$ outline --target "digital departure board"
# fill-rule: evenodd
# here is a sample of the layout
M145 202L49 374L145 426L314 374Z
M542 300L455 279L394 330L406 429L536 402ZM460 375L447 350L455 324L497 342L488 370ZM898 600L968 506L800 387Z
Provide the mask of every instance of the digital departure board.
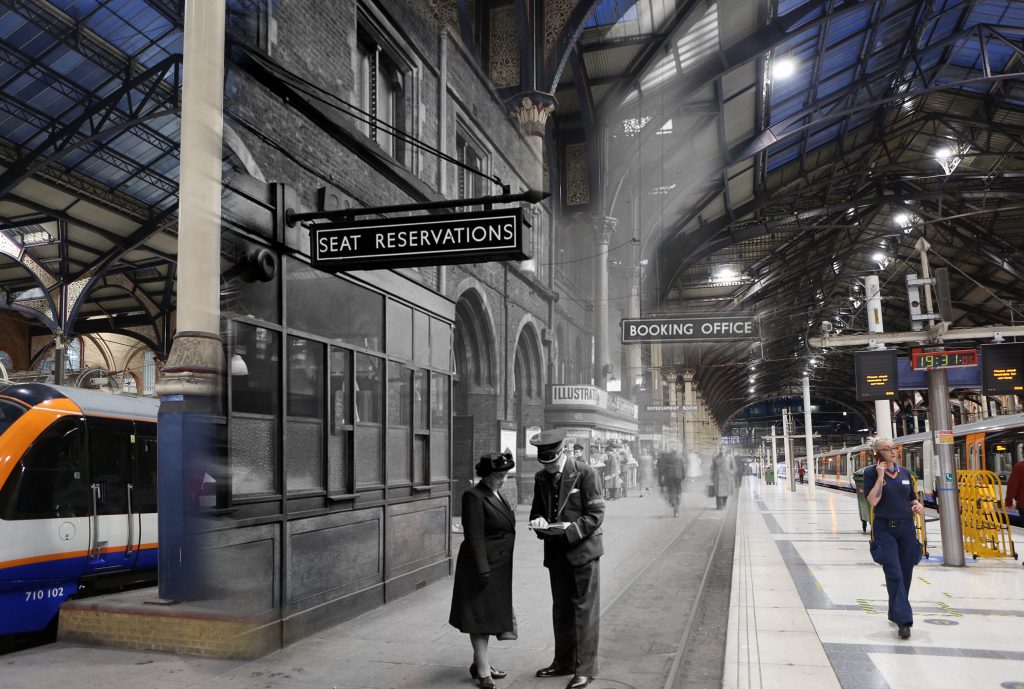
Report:
M962 350L923 351L915 348L911 354L911 367L915 370L926 370L978 366L977 350L972 349Z
M983 393L987 395L1014 394L1021 394L1024 390L1024 343L1006 343L1004 344L987 344L981 346L982 376L982 385Z
M897 352L894 348L890 350L877 350L859 351L854 353L856 388L856 396L858 401L884 400L895 398L898 390Z

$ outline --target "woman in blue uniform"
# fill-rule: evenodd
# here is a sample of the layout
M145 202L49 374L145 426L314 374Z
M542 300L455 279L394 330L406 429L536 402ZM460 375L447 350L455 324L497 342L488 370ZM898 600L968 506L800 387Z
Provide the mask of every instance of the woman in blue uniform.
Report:
M484 454L476 465L476 473L482 480L462 495L462 518L464 537L457 558L449 623L470 636L474 659L469 671L483 689L495 689L494 679L503 679L507 673L490 665L488 654L488 637L514 638L515 623L512 602L512 574L515 537L515 513L500 492L509 470L515 466L512 455L508 452Z
M873 515L871 551L872 559L883 567L889 600L888 619L897 625L899 638L910 638L913 616L908 596L914 567L922 557L922 546L918 540L913 519L914 514L923 514L923 507L917 498L909 470L897 464L895 442L889 437L875 437L868 442L875 455L876 465L867 467L864 472L864 492L867 500L874 509Z

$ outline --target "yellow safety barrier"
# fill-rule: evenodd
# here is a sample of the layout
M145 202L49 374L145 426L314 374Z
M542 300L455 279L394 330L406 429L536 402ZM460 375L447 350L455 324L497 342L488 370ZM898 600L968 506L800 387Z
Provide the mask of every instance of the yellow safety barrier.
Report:
M1010 557L1017 558L1013 543L1003 498L1003 487L995 472L975 470L957 471L957 479L964 546L966 552L971 554L974 559L981 557Z

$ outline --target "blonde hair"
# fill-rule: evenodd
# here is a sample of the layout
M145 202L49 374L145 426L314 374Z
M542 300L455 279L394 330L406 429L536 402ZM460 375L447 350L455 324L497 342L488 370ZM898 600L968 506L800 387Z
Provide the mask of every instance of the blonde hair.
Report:
M878 452L878 449L881 443L885 441L893 442L892 438L886 435L879 434L868 438L867 443L870 449L874 452Z

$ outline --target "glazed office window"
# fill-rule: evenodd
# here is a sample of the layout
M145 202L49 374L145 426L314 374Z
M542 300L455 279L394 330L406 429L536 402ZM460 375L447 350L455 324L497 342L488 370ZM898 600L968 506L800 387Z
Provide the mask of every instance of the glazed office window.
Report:
M289 335L288 339L287 400L287 411L285 448L287 487L289 492L322 489L324 484L322 452L323 420L325 416L323 388L325 380L325 344Z
M278 332L267 328L237 322L233 324L230 364L231 380L231 408L229 442L233 492L235 496L275 492L279 486L278 476L280 425L281 336Z
M413 330L413 309L392 300L387 303L387 330L388 352L390 356L406 360L412 359L415 346Z
M450 401L450 378L446 375L434 372L430 374L430 441L429 456L430 476L431 480L444 480L449 478L449 459L450 455L449 444Z
M84 463L84 434L76 418L64 417L56 421L35 440L12 471L6 483L0 491L0 516L9 520L40 519L59 517L84 517L90 514L89 490Z
M384 299L382 295L331 274L320 271L301 261L288 257L284 262L287 289L288 327L290 331L301 331L326 339L335 340L366 349L379 350L383 342L384 326Z
M328 491L332 494L350 494L352 490L351 480L352 472L351 464L352 458L351 445L354 427L354 420L352 412L352 351L343 348L332 346L330 350L329 369L329 398L328 411L329 417L328 440Z
M409 483L411 479L410 460L412 425L413 370L397 362L390 362L388 366L387 431L387 449L388 483L392 485Z
M359 116L361 130L389 155L402 164L407 164L406 156L407 146L403 140L403 134L408 131L406 75L407 70L395 53L381 42L378 34L361 27L358 33L356 57L357 61L357 94L362 112Z
M432 368L448 371L453 370L452 357L452 328L450 324L431 317L429 328L430 352L430 364Z
M413 373L412 399L413 443L413 471L412 480L415 485L424 485L429 484L430 469L429 465L430 457L430 411L429 406L430 400L429 391L430 373L421 369L415 369Z
M381 464L382 454L383 420L384 360L379 357L361 353L355 353L355 424L353 453L355 461L354 476L356 488L381 485L383 480Z

